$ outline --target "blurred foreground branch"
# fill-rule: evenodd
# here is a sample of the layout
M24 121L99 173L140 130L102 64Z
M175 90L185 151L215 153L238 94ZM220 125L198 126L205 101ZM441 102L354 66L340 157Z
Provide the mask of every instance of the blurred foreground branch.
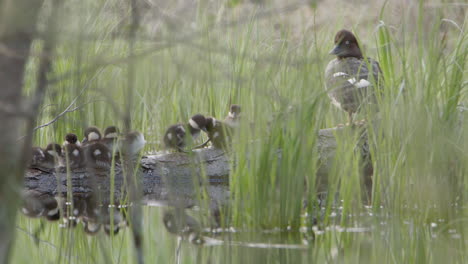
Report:
M30 153L31 140L30 136L24 141L23 145L14 143L21 129L26 125L27 132L32 126L38 107L42 101L41 94L45 92L46 82L46 77L50 64L50 59L42 58L39 63L36 98L33 98L33 105L26 124L18 115L0 111L0 146L0 202L4 206L0 207L0 263L7 263L14 235L14 227L16 219L16 211L19 201L20 188L23 178L25 161ZM8 105L17 107L12 112L23 112L19 107L23 105L22 91L23 85L25 66L28 59L36 28L38 15L44 1L10 0L0 2L1 17L0 15L0 39L1 47L21 56L11 56L7 53L0 53L0 79L2 83L2 89L0 89L0 105ZM49 36L54 34L54 17L57 7L53 6L48 22ZM44 39L43 54L50 54L54 44L53 39ZM27 149L27 152L20 152Z

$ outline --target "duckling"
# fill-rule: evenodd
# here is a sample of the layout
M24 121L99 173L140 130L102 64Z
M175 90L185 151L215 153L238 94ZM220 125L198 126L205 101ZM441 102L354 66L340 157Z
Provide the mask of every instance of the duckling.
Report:
M60 145L56 143L49 143L44 151L43 150L44 157L39 163L36 167L46 169L53 169L60 166L63 162L62 161L62 149Z
M206 132L206 124L207 122L205 116L198 114L193 116L189 120L188 124L179 123L170 126L166 131L164 137L164 141L166 148L170 148L175 149L179 151L184 152L183 148L190 142L194 141L199 135L202 130ZM187 138L186 133L186 128L189 130L190 138Z
M91 127L86 128L84 134L85 134L85 138L82 140L82 144L84 148L87 145L98 141L101 140L102 136L101 132L100 131L97 127L93 126L89 126Z
M74 144L78 146L82 145L78 139L77 135L73 133L69 133L65 135L65 140L62 145L65 146L69 144Z
M42 148L38 147L32 147L31 154L31 160L29 164L29 167L32 168L39 166L43 161L44 163L45 157L44 151Z
M233 103L230 107L230 109L227 117L225 118L224 123L232 127L238 127L240 124L241 113L241 109L240 105L234 104Z
M133 156L137 156L144 147L146 143L144 136L141 132L136 131L132 131L123 137L123 138L119 143L119 149L121 153L121 154L126 155Z
M66 156L65 157L65 161L67 161L70 168L70 169L74 169L83 168L85 165L85 157L83 149L78 145L68 143L70 144L65 145L64 150Z
M109 150L113 153L117 153L118 151L118 147L117 142L119 135L119 131L117 127L115 126L109 126L105 129L104 134L104 136L100 142L108 147Z
M208 138L214 148L225 149L230 147L233 134L235 128L225 123L215 119L216 118L208 117L207 120L207 127L206 125Z
M100 171L106 171L110 169L112 156L109 149L103 144L98 142L91 144L87 147L85 151L85 155L86 167L92 169Z

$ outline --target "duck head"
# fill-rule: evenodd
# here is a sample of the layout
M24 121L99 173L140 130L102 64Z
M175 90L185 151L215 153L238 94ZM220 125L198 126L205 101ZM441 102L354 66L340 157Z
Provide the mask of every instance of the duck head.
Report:
M343 29L336 33L334 41L335 47L331 50L329 54L335 55L340 59L349 57L362 58L363 56L356 38L353 33L347 30Z

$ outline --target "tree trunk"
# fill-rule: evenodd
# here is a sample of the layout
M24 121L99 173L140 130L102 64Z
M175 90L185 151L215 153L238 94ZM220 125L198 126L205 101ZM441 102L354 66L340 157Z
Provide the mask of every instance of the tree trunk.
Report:
M4 263L8 261L10 247L13 240L16 213L24 172L24 166L21 162L22 158L22 145L18 144L17 140L25 121L24 117L27 111L20 107L25 105L21 98L25 65L27 61L36 25L37 15L44 1L38 0L34 1L24 0L5 0L0 3L0 80L2 86L0 90L0 183L0 201L2 205L0 209L0 262Z

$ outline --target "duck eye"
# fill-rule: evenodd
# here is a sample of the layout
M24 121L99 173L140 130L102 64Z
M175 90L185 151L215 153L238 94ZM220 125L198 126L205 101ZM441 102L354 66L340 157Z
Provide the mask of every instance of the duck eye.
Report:
M344 43L347 45L351 44L350 43L348 40Z

